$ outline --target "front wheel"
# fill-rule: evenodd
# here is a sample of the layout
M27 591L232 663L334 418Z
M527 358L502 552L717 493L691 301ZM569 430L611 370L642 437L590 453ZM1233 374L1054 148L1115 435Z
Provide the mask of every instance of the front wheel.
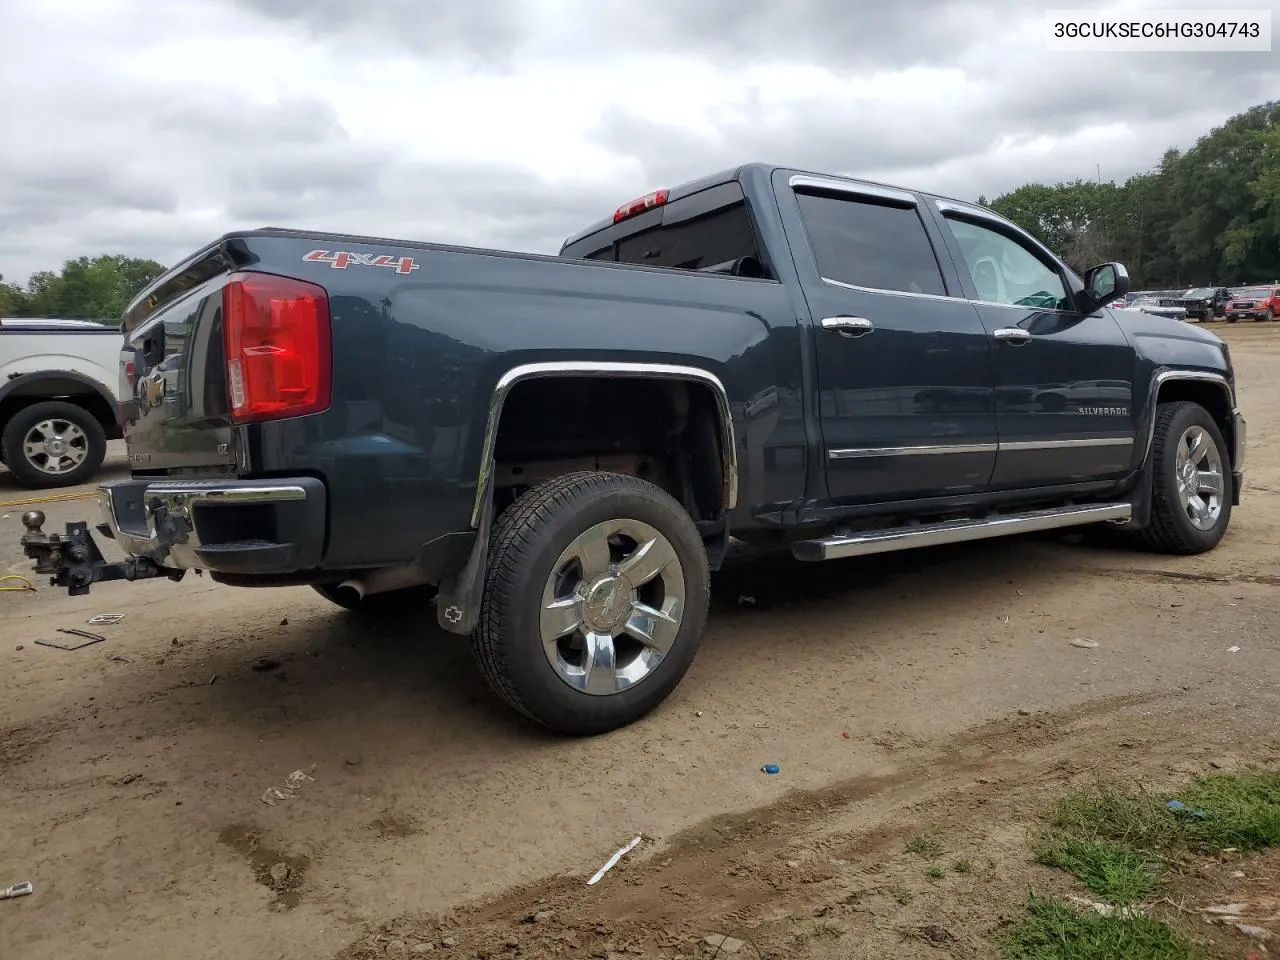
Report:
M1138 534L1142 542L1151 549L1170 554L1196 554L1210 550L1220 542L1226 532L1232 509L1232 474L1224 440L1219 428L1207 410L1192 401L1159 404L1151 452L1152 482L1152 512L1150 524Z
M688 512L661 488L628 475L588 472L554 478L528 491L500 516L493 531L478 628L473 637L473 652L485 679L510 706L554 731L574 735L598 734L627 725L649 713L669 695L690 666L701 639L708 609L709 573L703 542Z

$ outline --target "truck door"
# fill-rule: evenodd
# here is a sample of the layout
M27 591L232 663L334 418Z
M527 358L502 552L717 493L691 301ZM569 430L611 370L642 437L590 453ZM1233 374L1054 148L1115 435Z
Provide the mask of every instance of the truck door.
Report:
M997 490L1118 478L1132 469L1135 439L1134 352L1117 321L1106 307L1086 316L1077 311L1061 266L1046 250L1011 224L976 207L937 200L937 210L956 263L963 266L978 311L992 339L996 397L996 415L1000 447L991 486Z
M812 318L810 334L816 363L819 412L829 497L836 503L872 503L969 493L986 488L995 462L996 437L989 339L973 306L958 289L948 289L914 194L857 182L779 173L778 194L793 191L796 205L783 203L784 219Z

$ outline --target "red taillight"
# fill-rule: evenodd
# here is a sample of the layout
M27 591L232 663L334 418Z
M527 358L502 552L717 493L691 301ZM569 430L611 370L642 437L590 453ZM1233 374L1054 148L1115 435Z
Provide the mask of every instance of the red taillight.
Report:
M246 273L234 275L223 289L223 320L228 392L232 416L238 421L277 419L325 411L330 404L332 363L329 307L326 293L323 287L295 279L259 273Z
M124 374L131 391L136 385L136 367L134 361L129 361L124 364Z
M653 192L619 207L614 213L613 222L617 223L646 211L665 204L668 199L669 192L665 190L658 190Z

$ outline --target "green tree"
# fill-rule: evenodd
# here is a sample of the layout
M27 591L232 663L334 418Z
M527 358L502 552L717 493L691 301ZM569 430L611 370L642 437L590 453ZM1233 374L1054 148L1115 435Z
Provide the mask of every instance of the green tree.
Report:
M115 255L104 255L93 258L83 257L66 261L60 272L43 271L32 274L24 291L8 284L15 304L12 308L0 306L0 312L8 312L17 316L43 316L85 318L114 323L120 319L126 306L141 289L165 271L165 267L155 261ZM0 290L0 299L6 295Z
M0 275L0 317L7 316L20 316L26 299L24 292L18 285L4 282L3 275Z

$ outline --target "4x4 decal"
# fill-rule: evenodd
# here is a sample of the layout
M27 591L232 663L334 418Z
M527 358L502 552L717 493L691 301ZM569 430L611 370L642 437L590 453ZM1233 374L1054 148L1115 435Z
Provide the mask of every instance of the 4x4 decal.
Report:
M344 269L352 265L359 265L394 268L398 274L408 274L421 267L412 257L369 254L341 251L331 251L321 249L310 251L303 257L303 261L328 263L332 269Z

